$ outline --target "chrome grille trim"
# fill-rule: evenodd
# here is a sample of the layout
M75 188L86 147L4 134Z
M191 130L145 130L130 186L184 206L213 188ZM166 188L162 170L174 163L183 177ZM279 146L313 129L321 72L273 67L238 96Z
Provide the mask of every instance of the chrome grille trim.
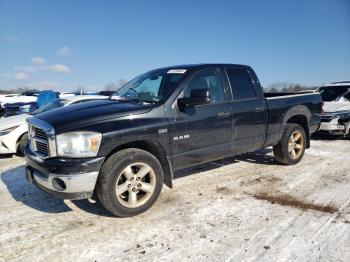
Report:
M43 154L39 152L36 152L36 148L33 148L33 147L32 143L29 143L31 151L39 157L43 159L57 156L56 145L55 135L55 131L53 127L48 123L37 118L33 117L29 117L28 119L27 117L28 129L28 137L30 141L35 140L35 146L39 146L41 151L43 151L46 153L42 144L47 144L47 155Z
M34 131L35 137L36 137L40 139L46 140L47 138L47 134L42 130L36 127L34 127Z

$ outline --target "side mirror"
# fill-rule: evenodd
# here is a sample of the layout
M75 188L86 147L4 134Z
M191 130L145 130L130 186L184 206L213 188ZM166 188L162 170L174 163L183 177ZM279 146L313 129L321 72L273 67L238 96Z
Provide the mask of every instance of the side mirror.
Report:
M180 110L181 110L187 107L198 105L200 105L209 104L211 100L211 94L210 89L206 88L202 88L204 89L196 89L191 91L191 93L190 97L186 98L179 98L177 101Z

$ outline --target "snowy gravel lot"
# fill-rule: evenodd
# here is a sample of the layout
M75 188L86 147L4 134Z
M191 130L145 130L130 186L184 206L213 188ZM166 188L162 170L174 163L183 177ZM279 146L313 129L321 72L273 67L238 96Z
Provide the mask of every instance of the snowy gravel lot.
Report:
M0 157L0 261L116 261L120 260L191 261L329 261L350 261L350 140L332 140L320 139L312 141L312 148L308 150L302 162L294 166L281 166L274 162L269 149L253 154L225 159L182 171L177 173L173 189L164 188L160 198L152 209L145 213L136 217L123 219L111 217L98 203L93 204L86 201L64 201L53 198L26 182L24 174L24 160L18 157Z

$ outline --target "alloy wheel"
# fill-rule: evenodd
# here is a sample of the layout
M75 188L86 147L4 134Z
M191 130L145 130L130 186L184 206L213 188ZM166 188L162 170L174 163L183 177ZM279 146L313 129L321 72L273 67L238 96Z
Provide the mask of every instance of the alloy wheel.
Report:
M299 158L303 151L304 145L304 140L302 135L300 131L296 130L290 137L288 141L288 153L289 153L291 158L294 160Z
M116 194L119 201L123 206L130 208L136 208L141 206L145 204L151 197L156 187L156 176L154 171L148 164L142 163L135 163L128 166L120 173L116 183Z

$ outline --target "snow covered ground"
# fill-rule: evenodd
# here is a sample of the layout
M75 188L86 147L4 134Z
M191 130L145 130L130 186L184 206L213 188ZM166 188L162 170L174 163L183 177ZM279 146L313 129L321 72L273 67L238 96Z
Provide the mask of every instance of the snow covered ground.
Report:
M18 157L0 157L0 261L109 261L113 260L198 261L350 261L350 140L329 140L312 140L312 148L308 150L302 162L294 166L281 166L274 162L269 148L257 154L229 158L179 172L176 176L173 189L164 188L160 198L152 209L145 213L136 217L123 219L111 217L98 203L93 204L86 201L64 201L53 198L26 182L24 175L24 160Z

